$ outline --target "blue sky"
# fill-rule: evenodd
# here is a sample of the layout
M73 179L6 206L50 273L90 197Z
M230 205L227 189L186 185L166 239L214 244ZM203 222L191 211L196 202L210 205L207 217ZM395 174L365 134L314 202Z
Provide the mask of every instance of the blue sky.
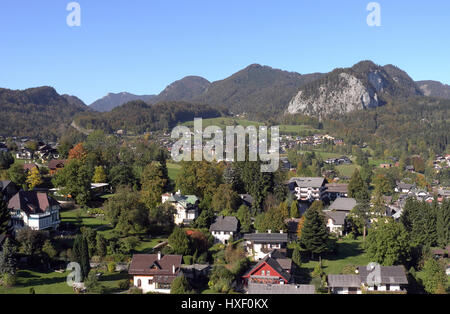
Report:
M157 94L170 83L187 75L200 75L211 81L220 80L254 62L298 73L327 72L337 67L348 67L361 60L369 59L379 64L394 64L405 70L416 80L433 79L450 84L450 17L450 1L444 0L419 1L391 0L377 1L381 6L381 27L369 27L366 21L368 0L161 0L77 0L81 7L81 27L69 27L66 23L68 0L0 0L0 87L18 89L47 85L55 87L58 92L76 95L88 104L110 92L126 91L137 94Z

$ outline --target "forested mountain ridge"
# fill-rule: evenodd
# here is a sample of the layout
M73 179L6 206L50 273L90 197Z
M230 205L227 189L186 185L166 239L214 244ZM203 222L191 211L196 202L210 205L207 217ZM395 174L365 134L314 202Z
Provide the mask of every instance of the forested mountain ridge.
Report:
M53 87L40 87L23 90L13 90L0 88L0 135L5 136L34 137L51 140L56 140L61 133L67 128L75 115L89 110L89 108L82 103L77 102L72 96L60 96Z
M433 81L429 81L431 80L427 81L420 81L416 82L419 87L425 96L427 96L446 99L450 99L450 85L442 84L441 82Z
M152 105L139 100L136 100L115 108L111 111L102 113L96 112L88 112L78 115L75 119L75 124L85 129L100 129L106 132L111 133L121 130L137 134L141 134L148 132L162 130L168 131L179 123L189 121L193 121L195 117L212 118L221 116L223 112L207 105L182 102L161 102Z
M120 93L110 93L104 97L96 101L89 106L91 109L100 112L106 112L110 111L119 106L131 101L139 100L147 102L151 102L158 96L154 95L136 95L125 92Z

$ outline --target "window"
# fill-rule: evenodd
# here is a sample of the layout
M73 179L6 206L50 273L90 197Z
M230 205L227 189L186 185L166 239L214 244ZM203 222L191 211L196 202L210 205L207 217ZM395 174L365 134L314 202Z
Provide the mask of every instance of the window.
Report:
M390 284L387 284L386 287L386 291L390 291Z
M265 276L265 271L263 269L261 272L261 276Z
M138 279L137 284L138 287L141 287L142 285L141 279Z
M270 276L270 271L267 271L267 276Z
M151 279L149 279L148 282L149 285L152 285L153 284L153 280Z

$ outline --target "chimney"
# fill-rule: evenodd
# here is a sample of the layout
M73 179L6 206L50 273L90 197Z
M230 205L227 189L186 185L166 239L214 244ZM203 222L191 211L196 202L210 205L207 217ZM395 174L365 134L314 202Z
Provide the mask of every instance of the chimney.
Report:
M158 251L158 261L161 260L161 256L162 258L161 254L161 253L162 252Z
M271 234L273 232L270 230L268 230L268 233Z
M172 269L173 273L174 275L176 272L176 268L174 264Z
M282 230L280 230L280 234L283 234L285 232Z

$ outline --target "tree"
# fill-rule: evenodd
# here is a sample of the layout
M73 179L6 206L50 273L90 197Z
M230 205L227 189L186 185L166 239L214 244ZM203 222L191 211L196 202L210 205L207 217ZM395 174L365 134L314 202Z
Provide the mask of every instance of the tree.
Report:
M250 211L248 207L244 205L241 205L238 210L236 215L239 221L240 225L240 231L243 233L248 233L251 231L252 225L252 219Z
M90 266L88 246L86 239L81 235L77 235L74 241L72 252L73 252L74 261L78 263L80 265L81 269L81 281L85 280L88 276L90 271Z
M302 263L301 258L300 250L298 246L299 245L296 245L293 252L292 257L292 262L299 268L301 268Z
M367 253L372 260L383 265L388 266L404 264L409 260L410 252L410 242L408 233L402 224L397 222L390 218L381 218L376 222L374 223L367 238L366 247Z
M298 223L297 230L297 239L300 239L301 237L304 224L305 220L305 215L303 215L300 219Z
M99 166L95 167L94 175L92 179L93 182L96 183L106 183L107 181L107 176L105 171L103 167L102 166Z
M348 187L348 191L349 197L357 199L359 201L365 201L369 200L369 198L368 189L366 184L362 179L360 173L358 169L356 169L353 174L349 183Z
M79 205L85 206L91 198L91 191L92 173L89 167L78 160L74 159L68 162L63 169L57 172L55 176L52 181L55 186L61 188L61 192L74 198Z
M171 204L167 202L157 206L153 208L150 208L148 216L149 220L149 231L153 234L166 234L172 231L175 224L174 221L174 217L176 213L175 207Z
M0 153L0 170L5 170L9 168L14 162L14 158L11 153L2 151Z
M232 189L231 185L225 184L221 184L217 189L214 194L212 198L212 202L211 204L212 208L216 213L223 212L225 216L230 215L237 210L240 199L239 195Z
M426 260L424 264L423 271L423 284L426 291L431 294L435 294L442 290L442 287L445 287L447 282L447 277L444 266L437 261L431 257Z
M409 232L411 243L415 246L423 246L430 247L435 245L437 241L437 226L436 215L438 211L436 203L432 206L424 202L419 201L412 198L409 198L406 202L401 218L401 222L405 228Z
M320 255L327 251L328 251L328 239L329 235L328 230L325 224L325 220L322 213L323 205L321 201L315 201L305 213L305 221L302 230L301 234L300 243L305 249L311 253L312 258L314 258L314 254Z
M10 212L5 201L3 200L3 196L1 192L0 193L0 235L2 235L10 232L11 230L11 217Z
M223 176L222 170L220 169L218 165L204 161L198 162L195 161L191 162L181 162L181 171L176 180L176 187L185 194L195 195L200 198L204 198L208 194L212 194L222 182Z
M80 161L84 161L87 155L87 152L85 148L84 147L83 143L78 143L75 147L70 150L68 155L68 159L71 160L75 159Z
M124 164L120 164L111 168L109 175L109 181L114 188L118 188L120 186L127 186L132 187L136 184L137 180L133 172L133 169L128 165Z
M164 176L163 168L160 163L154 162L146 166L141 176L142 193L142 197L143 201L149 209L156 207L157 205L161 203L161 195L163 194L165 186L167 185L167 180Z
M359 203L352 209L347 217L347 227L349 232L355 236L359 235L363 235L364 243L366 238L367 229L369 225L370 217L370 204L366 201L362 201L364 202Z
M174 279L171 285L171 289L170 293L173 294L191 294L191 288L189 284L189 283L184 275L180 275Z
M83 236L86 240L88 245L89 257L90 257L94 256L96 251L97 237L97 231L94 229L87 227L81 227L80 230Z
M26 182L27 178L27 177L26 173L22 165L18 164L13 164L8 171L9 176L10 180L19 186L23 187Z
M104 236L99 233L98 233L96 237L96 254L101 257L105 257L107 254L107 241L104 237Z
M32 190L37 186L43 183L40 173L37 167L33 167L29 173L27 177L26 181L28 185L29 190Z
M41 230L33 230L27 227L19 230L16 237L17 241L21 244L21 247L24 253L28 255L34 257L32 256L38 255L42 252L42 248L45 242L48 237L47 233Z
M9 238L7 238L4 243L2 251L0 253L0 275L10 274L11 275L15 275L16 271L16 267L17 265L16 260L14 256L16 252L16 249L12 242Z
M445 200L437 209L436 221L437 241L439 246L444 247L450 244L450 202L449 200Z
M393 190L393 188L392 184L386 175L380 174L378 174L375 178L374 182L375 186L375 194L378 195L391 195Z
M209 229L210 225L214 222L215 218L215 215L213 210L208 208L202 210L198 218L194 221L193 226L195 228L204 228Z
M189 239L184 230L178 227L175 227L171 235L169 236L168 240L169 244L173 249L176 254L185 255L189 255L190 251L189 243L190 245Z
M299 218L300 214L299 215L298 202L295 200L294 200L291 205L290 212L290 217L293 218Z
M55 258L58 253L54 247L50 240L47 239L44 243L43 247L42 248L42 252L46 254L49 259L51 259Z

